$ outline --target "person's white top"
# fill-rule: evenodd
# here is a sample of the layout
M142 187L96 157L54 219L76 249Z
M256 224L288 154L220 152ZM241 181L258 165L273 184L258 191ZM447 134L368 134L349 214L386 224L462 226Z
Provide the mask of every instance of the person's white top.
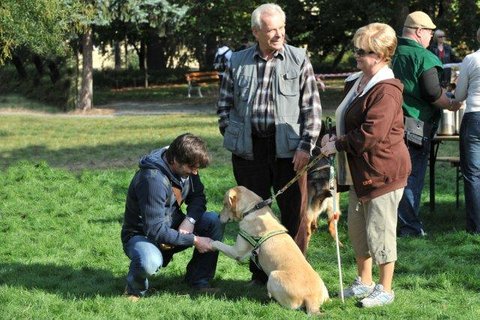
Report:
M480 112L480 50L475 52L466 56L461 63L459 76L456 84L455 95L455 100L462 101L466 99L466 106L465 113L470 112Z
M217 56L222 55L225 53L225 57L227 60L227 66L230 67L230 59L232 54L232 50L227 46L223 46L217 49L217 51L215 55L215 59L213 60L216 60ZM225 71L221 73L224 74L225 72Z
M225 58L226 56L227 60L230 60L230 58L232 54L232 50L227 46L223 46L219 48L218 49L215 56L221 55L227 51L228 50L230 50L230 52L228 52L225 54Z

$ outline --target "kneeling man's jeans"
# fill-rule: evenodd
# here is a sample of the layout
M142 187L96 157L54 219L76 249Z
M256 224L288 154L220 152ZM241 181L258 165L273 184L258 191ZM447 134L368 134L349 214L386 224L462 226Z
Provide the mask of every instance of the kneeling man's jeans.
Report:
M133 236L124 247L124 251L131 261L129 271L127 277L127 293L140 296L144 296L149 286L148 277L152 276L162 267L166 267L171 260L174 254L189 248L184 246L177 246L170 250L162 250L144 236ZM194 249L193 256L187 266L185 278L187 284L193 287L203 287L208 286L209 282L214 276L218 258L218 251L201 253ZM222 240L223 234L223 228L220 222L218 214L211 212L205 212L202 217L195 225L194 232L197 236L209 237L214 240Z

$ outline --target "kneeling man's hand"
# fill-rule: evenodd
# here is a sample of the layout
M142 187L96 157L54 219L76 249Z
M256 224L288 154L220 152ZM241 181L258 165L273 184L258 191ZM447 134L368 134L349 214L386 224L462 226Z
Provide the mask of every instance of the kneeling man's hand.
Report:
M213 241L211 238L205 237L195 236L194 241L194 245L197 250L201 253L207 253L205 252L215 251L215 250L212 246Z

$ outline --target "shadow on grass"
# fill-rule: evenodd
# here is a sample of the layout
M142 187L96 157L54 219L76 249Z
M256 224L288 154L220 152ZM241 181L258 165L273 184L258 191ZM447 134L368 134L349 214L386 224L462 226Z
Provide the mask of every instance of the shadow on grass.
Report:
M175 137L171 135L163 137L160 136L147 142L133 143L119 142L77 147L66 147L58 149L52 149L43 144L30 145L26 147L17 147L0 154L0 168L5 169L22 160L27 160L31 162L47 162L49 166L74 170L91 169L124 169L130 167L136 167L140 158L151 151L169 145ZM216 133L202 137L206 142L213 160L223 158L226 153L222 146L220 133ZM180 127L174 124L166 124L165 128L170 126L174 127L179 134L186 132L191 132L191 126ZM209 120L204 120L200 119L195 122L198 127L206 127L210 125ZM137 130L150 129L146 127Z
M58 150L52 150L43 145L35 145L24 148L17 148L11 151L6 155L0 155L0 168L7 168L19 161L27 159L31 162L37 162L46 161L50 167L66 168L74 170L89 169L123 169L127 167L137 166L140 157L155 149L162 147L169 144L171 139L167 140L159 140L151 143L137 144L132 144L120 143L112 145L103 145L92 147L70 148L65 148Z
M114 297L122 295L125 287L125 277L115 277L110 271L85 267L79 269L53 264L44 264L0 263L0 285L23 288L29 290L39 290L58 295L65 299L74 299L72 300L91 298L96 296L109 297ZM270 301L267 295L267 290L265 286L246 287L247 280L225 279L214 279L214 285L222 290L214 296L219 298L233 300L248 299L257 301L262 304ZM151 297L165 293L176 295L189 295L193 297L206 294L198 293L191 289L183 280L183 276L168 276L168 267L160 272L150 280L151 287L157 290Z
M212 282L213 286L220 289L219 293L209 295L219 298L233 301L237 301L245 299L255 301L258 303L264 304L275 301L268 297L267 289L266 286L248 286L249 279L242 280L236 279L220 279L218 273L214 281ZM167 275L160 275L151 282L153 288L157 289L157 291L153 296L165 293L179 295L188 295L191 297L201 297L209 294L196 292L186 285L183 281L183 277L170 277Z
M24 288L30 290L42 290L54 294L60 295L64 298L82 298L92 297L97 295L106 296L114 296L118 295L118 287L115 291L115 284L119 286L123 279L114 276L110 271L85 267L77 269L71 267L54 264L45 264L35 263L31 264L13 263L0 263L0 283L8 286Z

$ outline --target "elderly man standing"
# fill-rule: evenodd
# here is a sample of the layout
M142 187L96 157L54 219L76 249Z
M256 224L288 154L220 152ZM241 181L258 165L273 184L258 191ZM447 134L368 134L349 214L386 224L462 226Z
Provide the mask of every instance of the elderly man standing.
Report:
M428 160L431 139L433 138L441 116L441 109L456 110L462 106L445 95L445 89L441 88L439 74L442 70L442 64L438 57L427 49L436 26L427 14L420 11L409 13L405 21L402 36L398 41L398 46L392 64L395 77L401 80L404 86L403 97L403 109L405 117L406 142L408 147L412 165L412 171L409 177L398 211L398 216L400 223L399 236L424 236L425 232L419 216L420 202ZM423 128L422 137L415 139L414 129L411 125L418 128Z
M321 104L313 69L304 49L297 48L286 44L285 37L286 16L282 9L276 4L263 4L253 11L251 19L252 32L257 41L256 45L232 54L229 68L225 74L221 85L218 103L219 128L224 138L224 147L232 153L233 171L237 184L247 187L265 200L271 196L271 188L275 193L285 185L307 164L318 137L321 125ZM306 198L306 177L305 175L277 198L281 214L281 221L293 238L297 233L302 202L302 196ZM251 262L252 284L266 283L267 277Z

